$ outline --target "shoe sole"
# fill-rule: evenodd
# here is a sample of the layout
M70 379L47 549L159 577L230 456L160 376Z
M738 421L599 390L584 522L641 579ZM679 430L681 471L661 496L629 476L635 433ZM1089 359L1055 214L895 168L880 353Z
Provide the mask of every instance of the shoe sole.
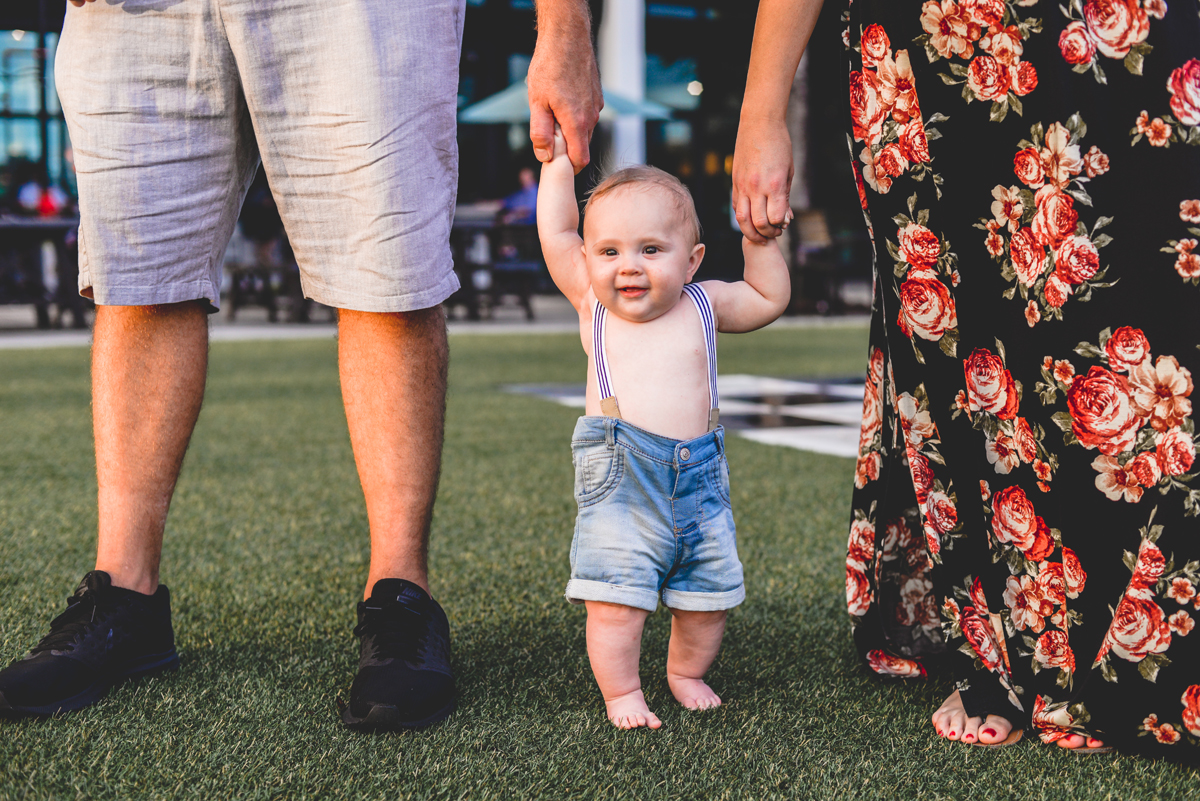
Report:
M40 706L30 706L13 705L0 693L0 712L11 714L34 716L50 716L61 713L79 710L96 703L112 688L128 680L174 670L179 666L178 654L173 648L170 652L147 656L130 666L120 675L97 682L74 696L52 704Z
M359 718L353 715L348 704L341 709L341 718L344 725L352 730L370 732L422 729L433 725L447 718L455 710L455 701L451 700L446 706L426 718L416 721L406 720L401 717L397 707L389 705L373 705L365 717Z
M1004 740L994 743L985 743L977 741L970 744L973 746L993 749L1007 747L1015 744L1022 739L1023 733L1023 729L1013 729L1010 733Z

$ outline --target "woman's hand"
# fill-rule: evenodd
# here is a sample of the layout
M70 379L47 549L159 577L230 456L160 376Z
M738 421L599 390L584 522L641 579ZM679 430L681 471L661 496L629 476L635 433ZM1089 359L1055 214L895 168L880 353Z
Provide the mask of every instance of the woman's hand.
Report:
M789 194L794 171L790 138L784 120L772 118L743 118L739 127L733 165L733 205L736 218L745 236L752 241L760 244L780 235L792 219L789 201Z

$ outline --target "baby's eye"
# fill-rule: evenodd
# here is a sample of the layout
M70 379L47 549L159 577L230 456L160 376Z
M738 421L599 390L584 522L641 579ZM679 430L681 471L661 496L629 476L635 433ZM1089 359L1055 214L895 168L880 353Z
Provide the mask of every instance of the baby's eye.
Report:
M614 248L606 248L603 252L603 256L616 256L617 252Z
M656 254L660 249L656 246L651 245L644 248L644 252L648 254Z

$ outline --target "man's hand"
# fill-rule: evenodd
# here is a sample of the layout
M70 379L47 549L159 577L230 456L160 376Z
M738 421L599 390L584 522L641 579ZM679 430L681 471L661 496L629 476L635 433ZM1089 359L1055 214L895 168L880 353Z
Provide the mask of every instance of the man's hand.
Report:
M94 0L70 0L71 4L77 7L81 7L87 2L94 2Z
M794 171L790 138L783 120L755 119L742 118L739 128L733 166L733 200L735 216L745 237L755 243L765 243L767 239L779 236L791 220L789 194Z
M567 152L576 174L590 162L589 141L603 105L603 97L591 37L590 12L585 0L537 0L538 39L528 73L528 85L530 108L530 134L536 157L543 162L551 161L554 151L555 122L559 125L566 142Z

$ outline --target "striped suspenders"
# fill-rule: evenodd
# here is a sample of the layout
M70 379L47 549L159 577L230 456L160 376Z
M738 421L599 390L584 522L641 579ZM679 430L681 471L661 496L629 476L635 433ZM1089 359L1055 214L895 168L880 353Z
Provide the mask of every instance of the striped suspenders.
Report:
M708 431L716 430L719 420L719 401L717 385L716 346L716 332L715 317L710 301L702 288L695 284L684 285L684 290L695 305L703 327L709 378L710 406ZM601 411L604 416L617 418L621 417L611 378L605 345L607 310L596 300L593 312L593 353L600 397Z

